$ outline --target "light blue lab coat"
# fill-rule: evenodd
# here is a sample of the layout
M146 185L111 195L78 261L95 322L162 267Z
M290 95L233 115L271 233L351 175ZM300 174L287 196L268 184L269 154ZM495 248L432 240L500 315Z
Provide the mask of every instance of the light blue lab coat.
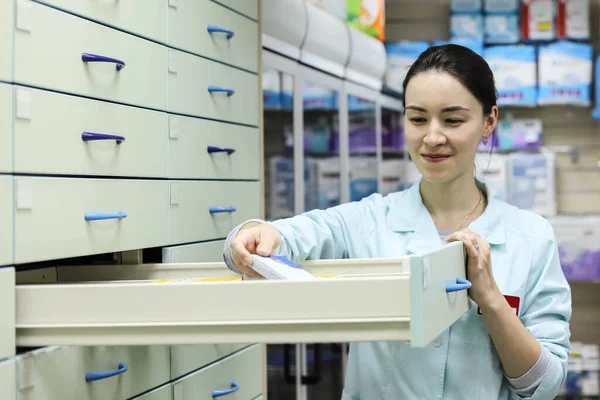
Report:
M343 400L449 399L468 400L519 399L523 398L513 393L504 375L500 360L483 319L474 303L472 308L428 346L423 349L411 348L409 344L398 342L352 343L350 349ZM547 220L531 212L520 210L504 202L492 198L483 214L470 225L469 229L480 234L490 244L494 277L503 294L521 297L519 319L533 336L552 353L550 368L530 399L554 399L566 377L567 359L570 347L571 292L561 268L553 229ZM409 254L427 252L443 245L432 219L422 202L418 184L414 184L410 189L383 197L376 194L357 202L345 204L326 210L311 211L295 217L271 222L282 233L282 242L276 253L298 262L309 259L400 257Z

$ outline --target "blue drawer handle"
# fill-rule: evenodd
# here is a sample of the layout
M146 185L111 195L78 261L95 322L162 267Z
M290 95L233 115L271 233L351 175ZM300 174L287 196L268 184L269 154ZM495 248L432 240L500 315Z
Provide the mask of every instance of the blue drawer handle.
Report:
M128 370L128 366L125 363L121 362L118 365L118 369L110 371L102 372L91 372L86 374L86 381L89 382L106 379L124 373Z
M234 207L210 207L209 210L211 214L214 213L229 213L237 211L238 210Z
M83 141L109 140L115 140L117 144L121 144L124 140L125 142L125 137L121 136L108 134L89 132L83 132L81 137Z
M228 96L231 96L236 92L232 89L231 89L219 86L210 85L209 87L208 85L208 90L210 93L219 92L226 92Z
M89 212L85 213L85 220L88 221L106 220L109 219L122 219L127 217L127 213L123 212L115 213L102 213Z
M207 27L207 31L210 33L226 33L227 35L226 34L227 39L231 39L234 35L234 32L228 29L227 29L212 25L208 25Z
M216 390L212 392L212 397L214 398L228 395L229 394L233 393L239 390L239 386L237 382L233 381L231 383L231 387L230 389L219 391L221 390Z
M459 278L457 278L455 284L447 284L446 287L446 291L447 293L459 291L469 289L471 286L471 282L465 279Z
M82 61L87 62L102 62L115 63L116 65L116 70L118 71L122 70L125 66L125 62L121 60L105 56L88 53L83 53L82 56Z
M222 148L214 146L208 146L207 151L209 153L222 152L226 152L229 154L231 154L235 152L236 150L232 148Z

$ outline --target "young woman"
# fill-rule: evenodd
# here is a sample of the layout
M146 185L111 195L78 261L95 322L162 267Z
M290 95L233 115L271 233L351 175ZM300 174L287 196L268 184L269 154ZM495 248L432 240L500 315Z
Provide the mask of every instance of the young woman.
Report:
M498 112L493 74L482 57L462 46L446 45L427 49L410 68L404 82L405 136L410 154L422 175L421 181L407 190L386 196L377 195L326 210L314 210L292 218L269 222L257 220L249 221L232 231L225 246L224 257L229 268L252 276L250 254L281 254L297 262L308 259L395 257L432 250L452 241L462 241L468 254L467 275L472 284L469 294L474 303L471 309L426 348L415 349L402 342L351 343L343 400L398 399L554 399L566 377L567 358L569 351L571 305L570 288L562 272L552 227L545 219L531 212L520 210L488 195L487 188L474 177L474 160L480 140L486 141L496 127Z

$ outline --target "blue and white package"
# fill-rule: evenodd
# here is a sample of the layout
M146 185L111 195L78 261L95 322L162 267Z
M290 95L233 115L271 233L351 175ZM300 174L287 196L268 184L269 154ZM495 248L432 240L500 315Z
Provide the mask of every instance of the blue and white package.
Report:
M509 155L508 180L508 203L512 204L519 208L537 213L543 216L548 217L556 215L555 178L555 157L553 153L548 152L538 153L513 153Z
M490 14L485 16L484 21L484 35L486 43L495 44L507 44L518 43L520 39L520 35L518 15L516 14Z
M437 40L432 42L432 46L438 46L448 44L454 44L462 46L468 48L476 53L481 56L483 56L484 47L484 43L482 40L468 39L453 39L448 41L441 40Z
M429 47L429 43L422 41L405 41L390 44L386 44L387 60L387 65L385 79L386 86L391 89L399 93L403 92L402 85L405 77L411 65L415 62L419 55Z
M280 256L273 256L265 257L254 254L252 255L253 261L251 268L254 270L266 279L279 280L293 280L298 281L313 280L317 280L318 278L312 274L288 259Z
M282 101L281 96L281 90L279 76L278 72L276 70L264 67L263 70L262 80L263 90L263 105L265 109L277 109L281 108Z
M450 8L451 6L451 12L456 13L467 13L480 12L482 8L482 0L451 0Z
M488 47L484 51L484 57L488 63L494 75L497 90L499 95L498 102L499 105L509 105L532 106L536 106L537 90L536 63L535 45L507 45L501 46Z
M484 38L483 17L481 14L453 14L450 18L450 40L463 39L468 39L483 40Z
M540 46L538 66L539 76L539 87L538 104L573 104L585 106L591 104L591 96L593 49L591 44L562 41Z
M592 118L596 120L600 119L600 56L598 56L595 61L594 76L595 74L595 107L592 112Z
M496 13L518 13L520 4L519 0L484 0L484 12L489 14Z

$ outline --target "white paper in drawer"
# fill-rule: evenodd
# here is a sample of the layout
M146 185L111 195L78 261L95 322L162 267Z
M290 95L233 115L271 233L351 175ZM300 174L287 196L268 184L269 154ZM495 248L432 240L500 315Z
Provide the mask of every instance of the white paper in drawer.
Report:
M252 255L253 261L251 268L267 279L282 280L316 280L318 278L309 272L284 257L276 256L265 257L258 255Z

